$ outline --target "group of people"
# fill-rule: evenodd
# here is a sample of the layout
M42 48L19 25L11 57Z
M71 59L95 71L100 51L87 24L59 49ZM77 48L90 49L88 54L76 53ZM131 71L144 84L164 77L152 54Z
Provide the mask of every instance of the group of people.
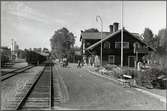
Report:
M66 57L64 57L60 60L60 64L61 63L63 67L67 67L68 65L68 58Z
M83 59L85 58L82 58L78 59L78 63L77 67L80 68L83 66L85 65L83 64L90 64L92 66L96 66L97 68L100 64L100 60L98 56L93 56L88 58L88 63L85 62L87 61ZM137 70L140 71L144 70L144 69L148 68L145 64L147 63L145 61L141 61L141 60L137 62ZM67 56L63 56L65 57L62 57L59 61L63 67L67 67L68 65L68 61L69 63Z
M99 67L100 65L100 59L98 55L92 55L94 56L89 56L87 59L85 58L84 57L79 59L78 62L78 67L81 68L81 66L84 66L84 64L88 64L86 65L90 64L92 66Z

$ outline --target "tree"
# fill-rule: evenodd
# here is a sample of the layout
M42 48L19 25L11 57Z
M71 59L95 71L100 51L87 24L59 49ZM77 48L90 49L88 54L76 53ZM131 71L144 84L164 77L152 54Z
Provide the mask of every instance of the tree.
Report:
M166 61L167 55L167 30L166 29L163 29L159 30L158 34L155 38L154 36L154 43L156 43L156 47L153 47L157 50L151 55L156 56L154 57L156 58L152 57L153 60L158 60L161 66L161 68L166 68L167 64L167 59Z
M45 48L43 48L42 52L46 54L49 54L49 49Z
M167 67L167 58L166 60L167 56L167 30L165 29L163 29L159 30L158 35L155 35L153 38L153 34L151 30L147 28L145 28L144 35L143 34L144 38L144 41L151 47L155 49L152 53L149 54L150 58L149 59L153 61L151 62L155 62L160 64L162 69Z
M167 36L166 38L167 34L167 30L166 29L162 29L158 32L158 36L160 40L159 42L159 46L161 46L167 48L165 47L167 44L166 45L167 42Z
M51 46L52 51L51 52L52 56L57 57L55 58L60 58L66 55L70 55L70 54L75 42L75 38L72 32L69 32L68 29L63 27L64 28L59 29L56 31L55 32L51 39L50 38Z
M143 34L144 40L147 44L148 43L153 39L153 34L151 30L152 29L146 28L145 29Z
M156 48L159 47L160 37L159 39L158 35L155 35L153 39L154 41L153 45L155 46L152 48Z
M84 32L99 32L98 29L94 28L92 28L84 30Z

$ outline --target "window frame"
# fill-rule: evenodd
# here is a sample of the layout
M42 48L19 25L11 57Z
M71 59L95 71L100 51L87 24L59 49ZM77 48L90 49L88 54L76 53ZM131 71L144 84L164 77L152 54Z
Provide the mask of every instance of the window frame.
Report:
M103 45L103 48L106 49L110 49L111 47L111 43L109 41L105 41Z
M129 42L123 42L123 48L125 49L129 49ZM116 49L120 49L121 48L121 42L115 42L115 46ZM128 45L128 47L124 47L124 43L127 43ZM120 46L120 47L116 47L117 45L116 44L119 44Z
M111 64L115 64L115 55L108 55L108 63ZM110 60L111 60L110 57L113 57L113 61L111 63Z
M137 48L142 48L141 44L138 42L134 42L133 45L133 47L139 49Z

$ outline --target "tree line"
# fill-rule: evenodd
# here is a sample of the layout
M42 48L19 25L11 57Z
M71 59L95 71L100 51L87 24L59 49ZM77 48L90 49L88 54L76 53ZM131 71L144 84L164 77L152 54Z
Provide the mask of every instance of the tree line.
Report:
M165 68L167 65L166 56L167 58L167 32L166 28L159 30L158 34L153 34L152 30L148 28L145 28L144 33L142 34L144 38L144 40L142 40L148 44L148 45L154 49L154 51L150 54L148 55L148 59L152 60L150 61L154 61L159 64L160 64L162 68Z

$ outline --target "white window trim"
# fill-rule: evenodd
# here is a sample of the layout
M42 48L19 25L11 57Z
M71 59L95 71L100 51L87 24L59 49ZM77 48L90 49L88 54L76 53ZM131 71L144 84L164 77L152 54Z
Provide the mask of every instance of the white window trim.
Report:
M112 56L113 58L113 59L112 63L115 64L115 55L109 55L108 56L108 63L110 63L109 58Z
M106 49L110 49L111 47L111 45L109 41L108 41L104 42L103 48L104 47ZM106 42L108 46L109 45L110 46L106 48L105 45Z
M119 48L116 48L116 45L117 43L121 44L121 42L115 42L115 47L116 49L119 49ZM124 49L129 49L129 42L123 42L123 43L127 43L128 44L128 48L124 48ZM121 48L121 47L120 47Z
M134 42L133 45L134 49L135 48L141 48L141 46L139 42ZM138 47L137 46L138 44Z

